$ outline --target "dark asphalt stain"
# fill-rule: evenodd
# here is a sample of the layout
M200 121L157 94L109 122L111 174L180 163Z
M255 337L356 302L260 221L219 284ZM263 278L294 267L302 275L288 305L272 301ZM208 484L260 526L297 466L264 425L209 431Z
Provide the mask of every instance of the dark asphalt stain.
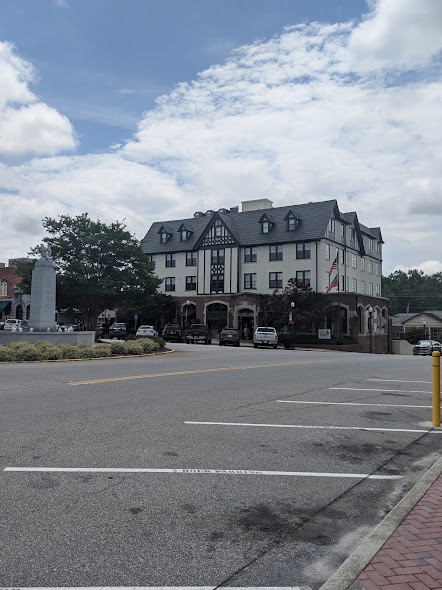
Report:
M392 412L377 411L368 411L364 413L364 416L368 418L376 418L380 417L391 416L392 414Z
M30 488L41 490L45 490L58 487L62 484L58 480L51 476L47 475L44 475L37 479L33 479L31 483L28 484Z
M232 519L236 525L240 527L243 531L252 534L254 538L269 536L279 540L294 536L299 526L308 518L309 514L306 512L295 508L291 505L276 503L274 507L261 504L240 510Z
M188 513L189 514L195 514L197 511L197 507L194 505L190 503L186 504L184 504L180 506L182 510Z
M83 483L91 483L94 479L94 478L92 474L78 474L80 475L75 475L75 479Z
M136 515L142 512L143 510L142 508L136 507L132 507L134 508L130 508L129 511L131 514Z
M33 460L37 460L41 458L41 457L37 455L32 457Z
M180 455L176 452L172 451L167 451L163 453L163 455L168 456L178 457Z

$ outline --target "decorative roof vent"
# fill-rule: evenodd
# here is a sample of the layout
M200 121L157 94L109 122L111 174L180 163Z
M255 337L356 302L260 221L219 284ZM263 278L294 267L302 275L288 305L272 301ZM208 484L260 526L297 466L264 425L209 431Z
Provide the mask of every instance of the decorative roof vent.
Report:
M218 208L218 213L224 214L228 214L229 212L229 210L225 208L220 208L219 210Z
M199 218L205 216L205 213L204 213L200 211L196 211L194 214L194 218Z
M209 216L214 215L215 211L213 210L207 210L205 214L205 215Z
M230 213L238 213L239 209L239 206L233 206L235 207L230 207Z

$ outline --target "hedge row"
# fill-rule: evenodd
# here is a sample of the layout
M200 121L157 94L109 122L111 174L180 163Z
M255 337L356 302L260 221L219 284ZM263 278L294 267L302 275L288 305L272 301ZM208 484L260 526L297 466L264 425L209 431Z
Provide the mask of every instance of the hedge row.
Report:
M121 355L142 355L148 353L162 350L165 344L164 340L158 338L154 339L147 337L128 342L120 341L109 343L90 344L82 343L77 346L65 344L57 346L47 341L40 340L33 344L26 342L14 342L4 346L0 346L0 362L46 361L51 360L74 359L83 359L100 358Z

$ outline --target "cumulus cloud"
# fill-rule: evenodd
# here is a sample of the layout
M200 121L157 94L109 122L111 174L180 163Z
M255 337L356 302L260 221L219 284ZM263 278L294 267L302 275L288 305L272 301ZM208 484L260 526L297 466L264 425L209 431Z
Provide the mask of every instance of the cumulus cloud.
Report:
M73 150L76 145L73 128L68 118L39 100L30 90L29 85L36 81L36 73L31 64L17 55L13 45L5 42L0 42L0 155L13 156L21 156L26 154L45 155L52 155L62 151Z
M199 74L193 82L180 84L169 94L158 98L156 108L145 113L133 138L121 146L113 144L105 154L34 159L20 166L0 168L0 185L7 189L3 199L13 199L22 207L39 205L42 216L86 212L105 221L126 218L127 225L141 239L153 221L192 215L194 211L236 205L247 199L269 197L276 206L336 198L342 211L356 211L362 224L381 227L384 239L384 274L388 274L399 264L412 268L439 255L433 245L440 242L441 202L440 198L442 149L438 127L442 83L433 63L441 47L431 32L431 22L440 18L439 1L422 0L418 4L423 15L417 19L414 1L380 0L361 23L295 25L284 30L280 36L238 48L224 65L216 65ZM421 49L409 49L409 62L399 50L405 33L413 38L428 36ZM378 28L391 38L389 44L372 38ZM410 76L410 67L419 62L419 76ZM395 13L406 33L395 31ZM15 91L18 96L29 91L26 84ZM13 208L8 223L15 224ZM23 105L29 106L29 99L24 96Z

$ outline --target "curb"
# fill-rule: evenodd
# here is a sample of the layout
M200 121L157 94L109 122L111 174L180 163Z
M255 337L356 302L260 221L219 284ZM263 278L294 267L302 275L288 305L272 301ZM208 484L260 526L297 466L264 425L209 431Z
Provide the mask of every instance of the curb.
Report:
M375 528L358 547L343 563L335 573L318 590L348 590L368 564L424 495L442 472L442 458L440 458L433 465Z

